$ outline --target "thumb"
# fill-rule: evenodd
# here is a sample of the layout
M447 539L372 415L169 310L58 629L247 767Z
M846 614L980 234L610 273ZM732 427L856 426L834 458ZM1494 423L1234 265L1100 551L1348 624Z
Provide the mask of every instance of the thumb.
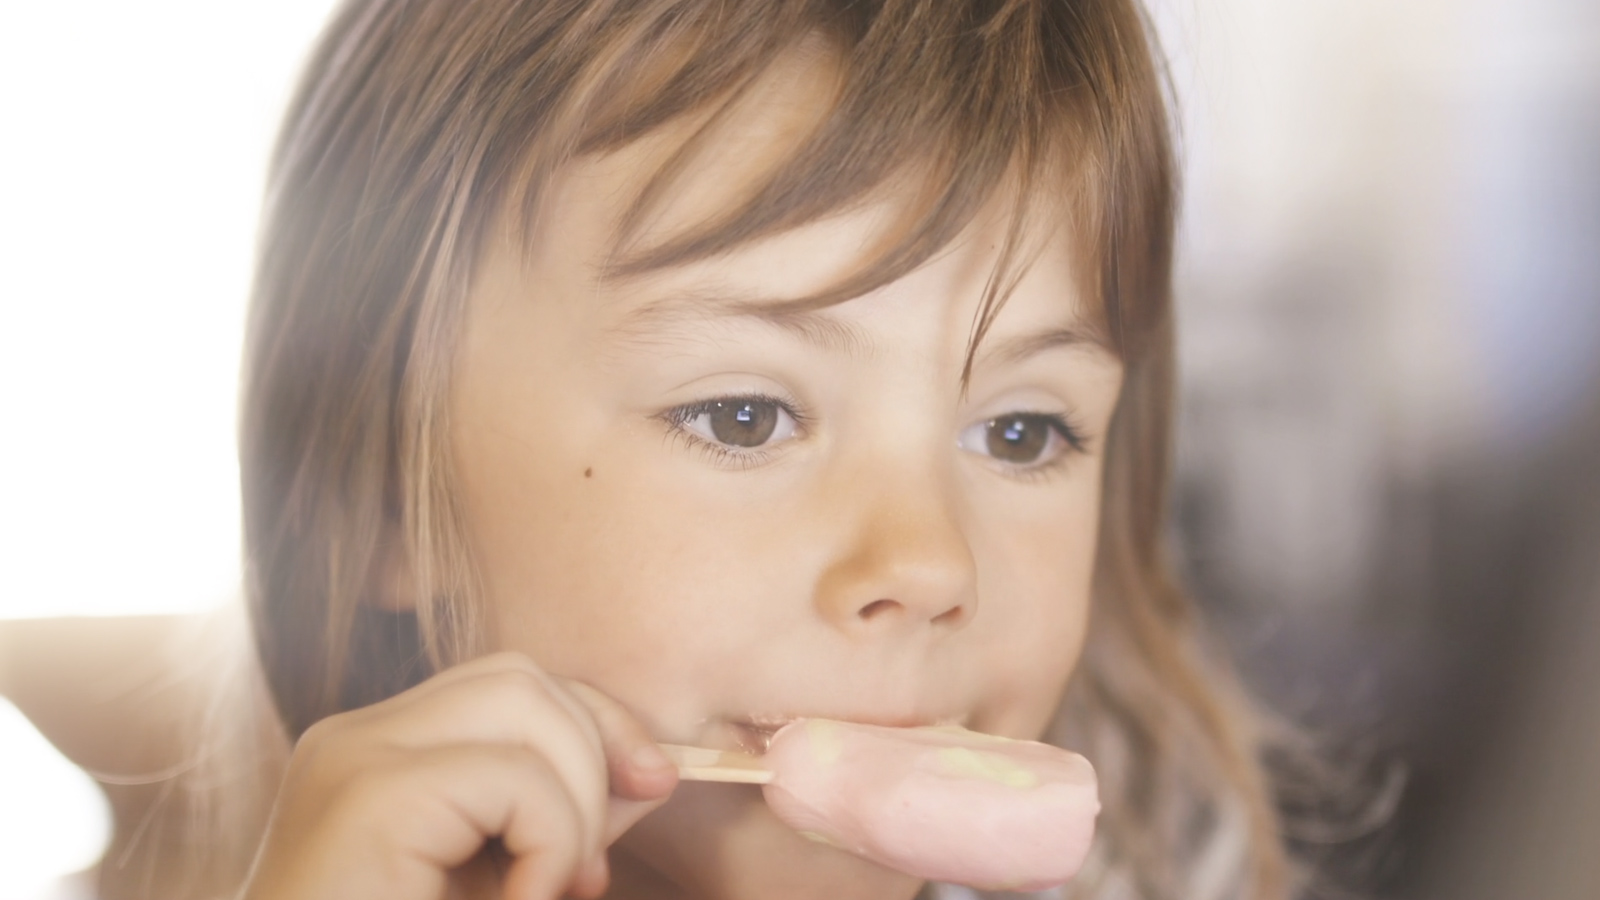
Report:
M665 803L670 795L650 800L633 800L613 795L609 798L605 823L603 840L608 845L615 842L624 833L647 815Z
M677 770L642 723L625 706L590 686L576 681L563 681L569 692L587 708L597 728L607 766L612 798L646 802L646 809L633 815L630 824L671 794L677 783Z
M626 707L599 691L581 682L568 682L567 686L574 696L588 708L597 726L606 758L611 787L603 833L603 842L608 846L646 815L663 804L670 796L677 784L677 769L660 749L648 731Z

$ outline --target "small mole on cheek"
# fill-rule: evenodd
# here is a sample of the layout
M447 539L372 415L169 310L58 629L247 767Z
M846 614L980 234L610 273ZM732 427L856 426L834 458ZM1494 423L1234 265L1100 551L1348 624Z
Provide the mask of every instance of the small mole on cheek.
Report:
M592 478L593 474L593 468L586 468L584 472L584 478Z

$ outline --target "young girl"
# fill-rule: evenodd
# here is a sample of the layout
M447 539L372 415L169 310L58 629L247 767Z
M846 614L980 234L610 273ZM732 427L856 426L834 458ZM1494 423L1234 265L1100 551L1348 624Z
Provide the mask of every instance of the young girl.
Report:
M944 723L1076 748L1098 767L1103 808L1092 862L1062 895L1085 898L1281 898L1287 871L1258 760L1260 736L1240 691L1204 654L1190 602L1174 586L1161 555L1174 370L1169 285L1175 190L1161 86L1143 19L1130 0L625 0L349 0L316 50L278 148L250 328L242 433L248 603L266 685L294 748L243 887L243 898L908 898L935 887L795 835L745 786L678 784L656 741L753 750L784 721L806 715L898 726Z

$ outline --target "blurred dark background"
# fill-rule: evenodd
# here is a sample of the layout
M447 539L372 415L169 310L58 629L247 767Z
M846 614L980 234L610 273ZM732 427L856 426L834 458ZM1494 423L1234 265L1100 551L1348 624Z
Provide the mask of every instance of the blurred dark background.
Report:
M1600 453L1600 5L1588 0L1357 3L1227 1L1156 4L1182 105L1189 184L1180 280L1184 369L1177 542L1195 587L1250 681L1275 709L1300 724L1328 756L1332 789L1302 834L1301 849L1322 865L1316 895L1464 900L1600 898Z

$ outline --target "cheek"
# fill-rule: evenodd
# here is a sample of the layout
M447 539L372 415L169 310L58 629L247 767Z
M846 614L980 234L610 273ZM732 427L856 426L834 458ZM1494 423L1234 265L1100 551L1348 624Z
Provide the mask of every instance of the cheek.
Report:
M456 476L471 546L485 595L491 647L524 651L552 672L592 683L661 725L704 717L706 698L781 691L782 685L756 683L749 673L799 666L830 697L815 660L835 658L848 670L851 645L834 639L815 614L812 592L829 561L850 553L849 498L818 492L801 469L756 479L712 471L689 455L667 451L660 436L582 428L582 410L548 409L512 418L493 413L518 406L490 395L483 407L463 403L456 418ZM979 611L966 636L951 643L924 679L935 702L942 694L978 706L978 728L1019 736L1036 737L1048 721L1079 653L1087 611L1098 515L1098 468L1085 465L1051 488L977 481L968 485L966 536L978 571ZM567 422L565 429L542 429L526 423Z
M1035 506L1001 505L989 510L991 526L981 529L986 538L975 546L980 566L980 597L990 615L980 608L979 625L990 629L984 636L996 705L996 720L985 724L1002 733L1031 738L1039 736L1054 715L1062 693L1079 659L1088 621L1099 524L1099 471L1076 473L1053 503Z
M783 543L752 513L762 505L742 496L717 497L716 486L679 477L661 464L659 442L651 440L596 440L575 447L551 440L537 446L484 428L479 439L461 441L458 454L464 508L486 597L493 645L525 652L553 672L580 679L670 716L672 705L698 693L693 686L738 664L737 654L759 637L787 604L772 594L781 577Z

